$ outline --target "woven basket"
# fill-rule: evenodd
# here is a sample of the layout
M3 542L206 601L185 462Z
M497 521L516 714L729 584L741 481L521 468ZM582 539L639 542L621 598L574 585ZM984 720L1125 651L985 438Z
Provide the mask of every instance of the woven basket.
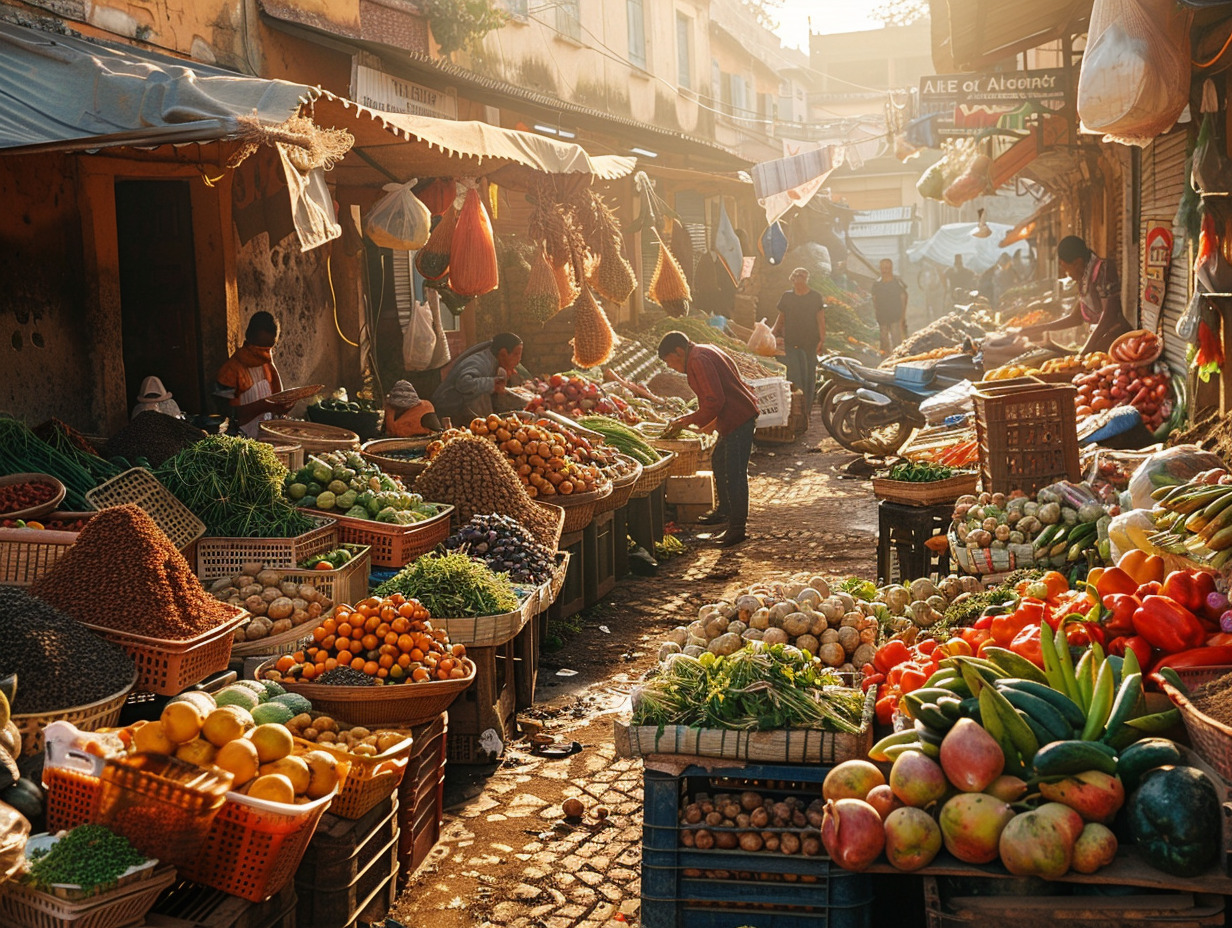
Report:
M565 515L562 534L571 534L581 531L593 521L598 504L612 494L612 486L610 480L606 486L588 493L553 496L551 504L564 510ZM536 504L543 504L540 500L536 499Z
M312 644L314 630L323 624L329 613L310 620L281 633L252 641L232 641L231 658L241 658L268 656L280 656L284 654L291 654Z
M341 542L369 546L372 566L399 569L418 557L432 550L449 536L451 519L455 508L451 505L439 504L440 510L436 515L411 525L399 525L342 516L336 516Z
M946 479L928 482L903 481L880 477L873 477L872 486L875 497L882 500L912 506L928 506L951 502L966 494L975 493L978 486L978 475L974 473L956 475Z
M445 629L451 644L463 644L467 647L496 647L504 644L516 637L531 619L540 611L537 589L524 599L518 609L501 615L463 618L432 618L433 627Z
M260 439L267 442L297 443L301 445L306 454L335 451L360 450L360 437L353 431L325 424L295 420L281 419L262 421L259 427Z
M46 501L37 505L0 514L0 518L12 520L31 520L50 513L56 509L66 496L66 488L56 477L39 473L19 473L0 477L0 487L24 483L39 483L49 485L53 491L53 496Z
M281 463L291 472L297 471L304 466L305 458L303 446L299 444L279 441L266 442L270 446Z
M339 686L298 682L284 678L280 683L287 691L301 694L311 701L315 710L369 728L391 728L421 724L434 719L447 709L454 699L474 681L475 673L473 669L470 675L464 679L374 686ZM274 661L267 661L257 668L254 678L261 680L265 671L273 668Z
M1204 760L1225 780L1232 780L1232 728L1200 711L1187 697L1164 680L1161 687L1180 711L1183 723L1195 752Z
M675 455L668 476L689 476L705 468L710 459L710 448L700 439L677 439L667 440L655 439L651 441L652 446L661 451L674 451Z
M300 511L318 526L298 536L288 537L254 538L214 536L201 538L197 545L195 562L197 575L202 578L212 579L239 574L246 563L260 563L265 567L278 570L298 568L299 564L316 555L324 554L338 546L340 540L337 526L334 520L321 514Z
M644 465L640 476L631 494L629 499L640 499L648 496L660 487L672 473L675 457L675 452L667 452L659 461L649 465Z
M634 465L634 471L626 476L613 479L611 495L600 501L596 509L597 514L618 509L626 505L633 493L641 476L643 469L643 465L624 455L618 455L618 457Z
M43 750L44 742L43 729L53 721L67 721L82 731L91 731L114 725L118 720L128 695L137 682L138 676L134 674L132 681L117 693L91 703L67 709L26 714L13 714L11 718L22 735L22 756L37 754Z
M42 577L76 543L78 533L28 529L0 528L0 585L19 586L29 586Z
M149 877L77 902L70 901L42 892L13 880L0 887L0 923L10 928L112 928L141 924L161 893L176 881L177 875L173 867L164 867L153 872Z
M951 554L964 572L975 575L984 575L1037 566L1032 545L1009 545L1003 549L982 548L973 550L960 541L952 528L948 535Z
M129 504L136 505L149 515L174 545L182 551L203 535L206 529L205 524L155 478L151 472L143 468L133 468L85 493L85 498L98 510Z
M335 796L328 810L330 814L353 820L359 819L380 802L397 790L407 769L408 761L416 746L409 731L405 738L377 756L364 756L351 753L342 746L334 743L315 743L297 737L294 742L305 750L321 750L349 763L350 770L339 793Z
M427 445L433 440L432 436L423 438L395 438L379 439L367 442L361 447L361 456L366 460L378 466L383 472L405 478L408 485L427 467L427 459L425 455L417 459L410 459L388 456L383 452L396 451L416 451L425 452Z
M541 500L533 500L534 504L550 512L553 516L555 521L551 529L547 531L534 531L530 526L526 526L527 530L531 532L537 542L554 551L558 550L561 537L564 532L564 527L566 515L564 510L561 506Z

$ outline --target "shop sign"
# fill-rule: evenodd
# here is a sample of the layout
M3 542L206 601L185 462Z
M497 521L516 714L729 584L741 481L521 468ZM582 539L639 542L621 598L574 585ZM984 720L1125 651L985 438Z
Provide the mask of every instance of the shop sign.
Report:
M950 138L977 135L993 130L1016 133L1027 133L1042 115L1067 116L1071 107L1069 73L1065 68L978 74L952 74L927 76L920 79L920 116L938 115L936 130L941 138Z
M353 66L353 98L364 106L382 111L457 120L457 97L452 90L439 90L357 63Z
M1147 230L1144 240L1142 271L1144 282L1142 303L1158 313L1164 302L1168 275L1171 263L1174 239L1171 229L1171 219L1149 219L1146 224Z

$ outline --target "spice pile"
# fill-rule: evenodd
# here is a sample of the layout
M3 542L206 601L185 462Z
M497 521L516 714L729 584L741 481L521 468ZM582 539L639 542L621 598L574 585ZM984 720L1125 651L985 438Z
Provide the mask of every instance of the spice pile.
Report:
M1232 725L1232 674L1226 674L1216 679L1210 681L1195 689L1190 698L1195 708L1207 716L1225 725Z
M205 437L164 462L156 471L157 478L205 524L207 535L226 537L294 537L317 528L318 524L289 503L283 496L282 483L287 471L269 445L246 438L219 435Z
M113 461L118 458L135 463L141 458L155 468L185 448L206 437L206 433L187 421L155 411L149 410L139 414L107 442L104 450L107 457Z
M90 703L116 694L133 681L135 671L133 661L119 646L98 637L46 603L16 588L0 587L0 636L5 644L0 650L0 678L16 672L20 677L12 709L19 715L61 710Z
M135 635L174 640L192 639L235 617L235 609L208 595L184 558L145 512L130 504L101 511L84 526L75 545L31 588L31 593L78 621Z
M416 489L427 498L454 505L458 518L468 520L474 515L495 512L505 514L530 530L539 542L554 547L558 539L557 531L558 519L552 512L533 503L506 456L490 442L475 436L462 435L446 443L416 480Z
M481 562L459 551L446 554L429 553L418 558L375 590L378 596L388 596L395 593L421 602L431 615L440 618L461 618L502 615L518 609L520 602L507 575L497 573Z
M538 584L544 582L552 575L553 551L537 543L524 528L511 518L493 513L475 516L444 542L446 550L460 550L487 565L491 570L508 575L515 582Z

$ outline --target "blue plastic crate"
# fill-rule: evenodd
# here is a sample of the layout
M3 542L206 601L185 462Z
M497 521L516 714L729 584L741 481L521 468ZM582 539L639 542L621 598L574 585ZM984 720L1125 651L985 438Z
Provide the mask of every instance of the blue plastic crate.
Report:
M908 386L923 386L931 383L935 376L936 363L932 361L901 362L894 367L894 377L897 384Z

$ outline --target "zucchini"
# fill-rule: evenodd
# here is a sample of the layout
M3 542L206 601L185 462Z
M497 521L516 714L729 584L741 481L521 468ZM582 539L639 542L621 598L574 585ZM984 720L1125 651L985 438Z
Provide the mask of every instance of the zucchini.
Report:
M1053 742L1040 748L1036 753L1033 760L1034 773L1036 777L1068 775L1091 770L1098 770L1111 775L1117 772L1117 753L1105 744L1075 740Z
M1161 738L1152 738L1133 743L1121 752L1118 765L1118 773L1124 785L1127 794L1136 788L1143 775L1149 771L1158 767L1170 765L1180 765L1184 763L1180 750L1174 742Z

